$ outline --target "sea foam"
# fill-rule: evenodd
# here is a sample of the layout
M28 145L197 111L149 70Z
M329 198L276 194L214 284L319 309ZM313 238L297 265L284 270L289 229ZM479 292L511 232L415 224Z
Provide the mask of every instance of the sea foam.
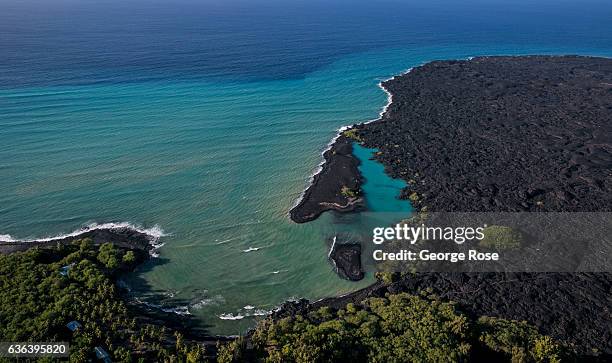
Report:
M159 255L156 251L164 245L164 243L160 243L159 239L167 235L159 225L155 225L151 227L147 228L128 222L109 222L100 224L96 223L92 223L74 231L69 233L39 238L29 239L18 239L6 234L0 235L0 242L27 243L36 243L58 241L66 238L77 237L83 234L97 230L115 230L126 229L146 235L153 249L150 253L152 257L158 257Z
M128 222L110 222L100 224L96 223L92 223L86 226L72 232L49 237L45 237L32 239L16 239L9 235L8 234L0 235L0 242L49 242L71 237L77 237L82 234L96 230L106 230L127 229L144 234L155 240L167 235L158 224L149 228L145 228Z

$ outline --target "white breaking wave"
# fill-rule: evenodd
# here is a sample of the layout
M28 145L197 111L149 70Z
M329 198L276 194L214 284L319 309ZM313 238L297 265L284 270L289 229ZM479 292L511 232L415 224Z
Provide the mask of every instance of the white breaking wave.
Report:
M235 313L226 313L219 315L219 318L223 320L240 320L249 317L265 316L269 315L274 311L259 308L259 309L252 305L246 305L241 309L242 311Z
M152 241L151 244L154 249L158 249L164 246L166 244L164 243L156 243Z
M203 308L207 306L215 306L221 304L225 302L225 298L221 295L217 295L211 298L205 298L198 301L194 303L191 303L189 307L192 309L198 310Z
M264 310L262 309L257 309L259 310L254 310L256 311L249 315L252 316L266 316L272 313L271 312L271 311Z
M153 249L149 252L152 257L158 257L159 255L156 251L164 245L164 243L159 243L159 239L167 235L159 225L155 225L149 228L145 228L128 222L111 222L99 224L97 223L92 223L70 233L47 237L31 239L16 239L7 234L3 235L0 235L0 242L9 242L32 243L49 242L61 240L66 238L77 237L83 234L97 230L109 230L128 229L145 235L149 237L149 242Z
M158 304L142 300L138 297L134 297L134 301L139 304L162 311L167 313L171 313L179 315L192 315L192 311L201 309L207 306L215 306L221 304L225 302L225 298L221 295L217 295L210 298L205 298L192 302L187 305L178 305ZM163 295L174 297L176 293L172 292L169 293L167 292Z
M331 258L331 254L333 253L337 240L337 236L334 236L332 244L328 254L328 258L331 262L333 265L335 271L338 272L338 268L335 260Z
M242 252L247 253L260 250L262 248L260 247L249 247L248 249L242 250Z
M179 315L191 315L191 312L189 310L189 306L177 306L173 307L165 306L144 301L136 297L135 296L134 301L136 302L143 305L160 310L167 313L171 313Z
M328 254L328 258L330 258L332 253L333 253L336 243L337 239L337 236L334 236L333 239L333 241L330 249Z
M0 242L17 242L16 240L11 237L13 236L6 234L2 234L4 235L0 235Z
M198 302L191 305L192 308L198 310L206 306L211 305L215 303L214 299L203 299Z
M9 235L0 235L0 242L49 242L71 237L76 237L82 234L96 230L105 230L128 229L144 234L152 238L153 241L157 241L160 238L167 235L161 228L159 225L155 225L149 228L144 228L128 222L119 222L115 223L111 222L112 223L105 223L101 224L93 223L67 234L61 234L56 236L31 239L15 239Z
M179 315L191 315L191 313L188 306L179 306L177 307L172 307L166 308L162 307L161 310L168 313L173 313Z
M238 314L236 315L235 315L231 313L226 313L228 314L222 314L217 317L222 320L240 320L244 318L246 316Z

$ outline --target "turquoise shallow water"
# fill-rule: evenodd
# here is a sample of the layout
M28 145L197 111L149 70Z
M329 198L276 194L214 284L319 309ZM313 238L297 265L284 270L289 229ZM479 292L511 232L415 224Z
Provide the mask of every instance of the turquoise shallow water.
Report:
M59 235L92 223L125 222L165 231L158 257L126 279L136 298L181 313L190 313L214 333L239 334L253 324L253 320L290 297L320 298L344 293L371 283L372 276L357 284L338 279L327 260L329 237L344 231L366 237L372 224L392 223L409 213L409 204L396 199L403 182L386 178L380 165L368 159L370 151L357 148L367 180L364 186L372 212L340 217L328 212L312 223L297 226L286 216L321 161L321 153L341 126L376 118L388 97L377 85L381 80L429 60L459 58L487 54L526 54L530 53L612 55L612 5L603 0L565 1L539 0L395 1L335 0L137 1L7 0L0 5L0 232L18 239Z
M159 256L127 280L135 295L146 302L163 298L162 306L190 313L216 333L238 334L251 325L256 317L294 296L315 299L345 293L370 284L372 276L356 284L338 278L327 261L327 238L340 228L337 219L328 212L312 223L297 225L288 220L287 213L306 186L321 160L321 152L340 126L376 118L388 96L376 85L383 79L431 59L462 58L479 54L565 52L558 50L476 46L384 49L347 56L302 78L243 82L194 80L64 86L28 87L0 90L2 118L0 153L0 194L1 234L9 234L16 238L38 237L68 232L92 222L128 221L145 227L160 226L166 234ZM373 196L369 206L375 210L406 208L396 199L393 183L382 190L373 178L363 188ZM380 172L376 163L366 165L370 173ZM356 228L363 227L363 221L355 220Z
M361 174L365 180L362 186L362 190L366 196L366 206L369 211L380 213L397 213L406 215L413 211L409 201L399 199L399 191L406 187L407 183L404 180L391 178L385 173L384 166L373 158L374 154L379 150L364 147L358 144L354 144L353 149L353 153L361 162L359 169Z

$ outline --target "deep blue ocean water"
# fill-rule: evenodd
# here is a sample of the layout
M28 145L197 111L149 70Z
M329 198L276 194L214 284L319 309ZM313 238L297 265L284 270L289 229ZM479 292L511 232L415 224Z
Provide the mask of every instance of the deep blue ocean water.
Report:
M241 333L260 315L290 297L322 298L368 285L372 278L356 284L338 279L328 264L326 239L339 225L331 213L303 226L290 222L286 215L321 161L321 152L340 126L376 118L388 97L377 85L381 80L430 60L493 54L559 54L612 55L612 4L608 1L527 0L407 1L272 1L56 0L0 0L0 234L19 239L62 234L92 223L129 222L149 229L156 226L165 232L159 257L126 281L141 300L151 301L191 313L217 333Z

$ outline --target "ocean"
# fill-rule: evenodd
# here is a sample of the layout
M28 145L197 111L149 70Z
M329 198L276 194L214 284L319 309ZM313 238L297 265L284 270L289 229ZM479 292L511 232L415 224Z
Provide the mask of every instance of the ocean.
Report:
M158 255L124 280L137 300L160 309L193 316L214 334L241 334L259 318L289 298L317 299L347 293L373 282L372 275L357 283L339 279L327 259L329 239L340 223L333 213L326 213L316 221L300 225L291 222L287 215L322 160L321 153L340 127L377 118L388 97L378 86L380 81L431 60L500 54L574 54L612 56L612 3L605 1L484 1L269 1L57 0L0 0L0 239L26 239L65 234L93 224L128 223L160 236ZM367 164L366 179L375 186L380 177L386 185L395 186L378 173L383 169ZM376 199L370 207L376 210L391 205ZM394 198L392 189L380 198Z

